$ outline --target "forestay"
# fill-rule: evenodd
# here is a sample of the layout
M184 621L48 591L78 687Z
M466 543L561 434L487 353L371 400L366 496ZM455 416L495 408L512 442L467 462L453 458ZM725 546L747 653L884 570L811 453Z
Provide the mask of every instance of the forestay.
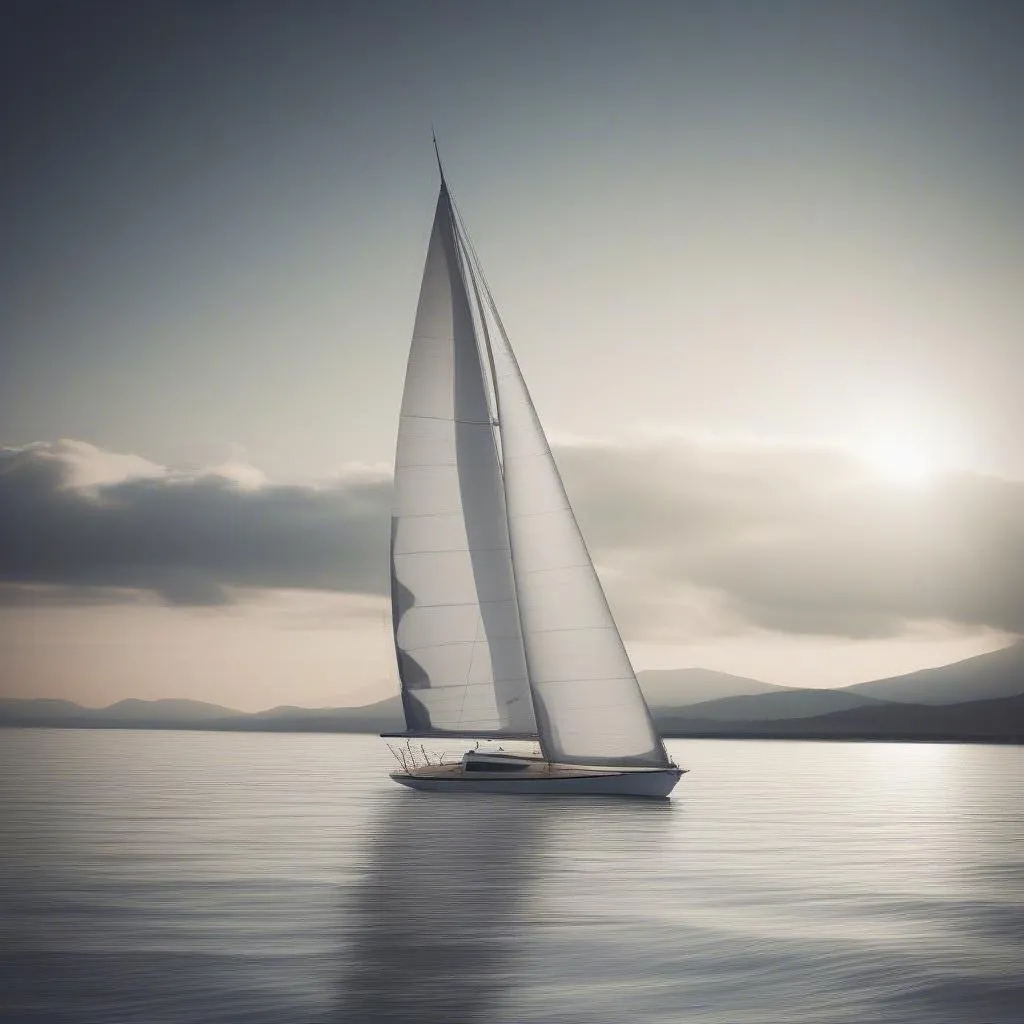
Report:
M451 207L446 187L442 183L425 266L407 370L397 446L391 545L393 626L407 727L417 733L456 731L479 735L536 733L511 563L505 501L491 412L487 399L479 348L462 275Z

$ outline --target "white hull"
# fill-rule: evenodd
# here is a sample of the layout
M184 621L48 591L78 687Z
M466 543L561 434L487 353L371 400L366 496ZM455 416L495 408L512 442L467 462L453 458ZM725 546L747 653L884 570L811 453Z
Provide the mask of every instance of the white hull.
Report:
M482 773L444 772L392 772L391 777L398 783L413 789L427 791L548 795L592 795L667 798L684 772L680 768L614 772L562 771L548 775L535 775L512 777Z

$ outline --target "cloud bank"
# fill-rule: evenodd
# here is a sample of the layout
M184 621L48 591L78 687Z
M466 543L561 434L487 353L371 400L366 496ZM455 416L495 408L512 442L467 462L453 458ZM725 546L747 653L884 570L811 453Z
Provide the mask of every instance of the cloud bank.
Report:
M1024 483L970 474L946 475L915 488L883 480L847 453L829 449L710 445L678 440L631 446L572 444L556 452L575 508L627 638L652 639L755 629L861 638L896 636L913 621L938 621L1024 633ZM39 584L71 600L122 601L125 589L152 592L173 605L215 605L230 601L235 588L300 588L360 594L385 594L387 535L392 483L382 474L349 472L325 487L275 486L247 466L175 473L141 459L101 451L81 441L0 450L0 577L4 603L39 601Z
M574 446L558 453L564 476L595 554L615 569L608 589L643 595L652 615L659 603L681 607L693 602L694 587L704 590L704 605L736 629L753 626L787 633L824 634L858 638L896 636L912 621L939 620L1018 633L1024 631L1024 483L965 473L942 475L920 486L902 485L882 477L851 454L835 449L708 445L668 442L644 447Z
M130 588L153 591L174 605L215 605L229 602L229 587L271 588L290 587L358 593L383 593L386 577L387 527L392 483L387 478L351 476L324 488L268 485L233 466L189 473L171 472L134 457L118 456L75 442L0 450L0 582L91 588L99 602L106 600L103 588ZM110 478L120 468L122 479Z

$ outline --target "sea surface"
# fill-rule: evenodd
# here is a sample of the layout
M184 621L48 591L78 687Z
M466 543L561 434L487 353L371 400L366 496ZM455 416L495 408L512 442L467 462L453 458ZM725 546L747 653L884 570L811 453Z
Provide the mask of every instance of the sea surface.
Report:
M682 1024L1021 1024L1024 1014L1024 748L954 745L700 740L669 743L679 762L690 768L670 801L413 793L388 780L391 758L382 740L366 736L0 729L0 1021L92 1024L374 1022L429 1024Z

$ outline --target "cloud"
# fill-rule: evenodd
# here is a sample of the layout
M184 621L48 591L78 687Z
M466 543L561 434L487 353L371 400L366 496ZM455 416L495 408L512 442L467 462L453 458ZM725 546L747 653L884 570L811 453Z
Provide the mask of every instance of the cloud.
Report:
M863 638L902 635L912 623L936 622L1024 633L1024 483L985 476L952 473L916 487L895 485L846 452L827 448L693 442L679 439L632 445L566 443L556 452L570 495L627 639L668 640L757 630ZM0 600L42 602L40 584L56 588L49 600L110 602L146 590L173 604L214 606L236 600L240 588L288 588L383 596L386 592L387 531L392 483L380 469L353 468L322 487L276 486L235 462L215 470L175 473L141 459L66 443L0 450L0 583L6 584Z
M695 444L678 441L633 447L579 445L559 451L559 461L592 550L616 573L608 579L611 599L631 619L640 603L650 609L652 627L658 618L674 617L677 625L693 618L698 632L709 625L699 619L711 615L724 633L751 626L790 633L880 637L902 634L909 622L938 620L1024 633L1024 483L964 473L939 476L925 486L909 487L884 479L851 454L836 449Z
M89 488L133 479L156 478L168 475L166 468L134 454L128 454L109 452L87 442L73 439L63 439L52 445L39 445L31 446L37 457L44 460L56 461L61 464L67 485L76 488Z
M152 602L145 591L127 588L49 584L25 584L0 582L0 608L64 608L80 606L111 605L144 605Z
M173 605L217 605L231 601L230 587L292 587L359 593L383 593L386 581L386 536L391 490L390 479L365 476L326 488L261 485L253 474L211 472L175 473L88 447L63 444L0 450L0 580L8 584L50 584L73 588L80 601L83 588L93 588L98 601L106 601L105 587L151 590Z

